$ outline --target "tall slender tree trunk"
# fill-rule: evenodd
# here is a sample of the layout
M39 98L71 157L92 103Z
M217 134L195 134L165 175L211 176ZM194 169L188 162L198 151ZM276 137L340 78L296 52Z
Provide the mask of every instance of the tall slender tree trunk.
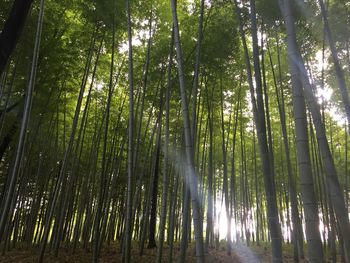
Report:
M275 185L270 159L269 149L267 141L266 126L264 105L262 93L262 84L260 66L257 33L257 28L255 8L255 0L250 0L251 12L252 33L253 47L253 54L256 90L257 98L255 98L255 91L253 83L252 75L248 50L243 29L243 24L237 1L235 1L237 14L240 21L240 32L243 44L250 90L251 99L253 107L253 113L256 126L259 145L263 168L264 181L267 203L268 223L268 227L272 243L272 248L273 262L282 262L282 243L280 223L279 224Z
M169 117L170 105L170 92L172 85L172 81L171 76L173 61L174 39L174 32L172 29L172 36L171 38L170 49L168 67L167 86L165 96L165 129L164 148L164 152L163 175L163 184L162 201L161 216L159 230L159 244L157 252L157 263L160 263L162 260L162 253L164 238L166 219L167 209L169 182L169 127L170 121ZM172 256L172 250L169 253L169 260ZM173 232L170 232L169 235L173 236ZM170 202L172 203L175 201L173 200ZM168 240L170 238L168 235Z
M30 11L33 0L14 0L9 16L5 23L3 28L0 34L0 76L1 76L16 45L25 25L26 19Z
M287 171L291 204L293 231L294 258L294 262L298 262L299 258L304 258L303 245L303 235L301 222L298 207L298 201L295 182L295 176L293 172L288 136L287 131L286 116L285 109L284 90L282 84L281 68L279 46L277 38L278 58L278 63L280 83L280 90L279 92L271 54L270 49L268 49L269 56L270 62L275 88L281 125L282 134L287 165Z
M321 239L319 229L318 207L314 190L314 186L311 165L308 135L307 127L306 108L304 96L302 88L302 83L299 77L300 72L298 68L298 64L299 60L296 60L299 56L297 49L297 45L295 35L294 21L291 11L291 4L289 0L279 0L280 8L285 20L287 31L288 53L289 63L291 72L293 99L294 119L295 119L298 160L302 198L304 209L306 228L306 236L308 244L308 253L310 262L321 262L324 260L323 255Z
M149 37L147 45L147 50L146 61L144 67L143 77L142 84L142 97L140 91L140 95L139 93L135 114L135 118L137 125L136 123L137 128L135 136L136 144L134 152L135 159L133 160L134 164L134 171L137 175L136 171L138 167L138 163L139 155L141 155L139 148L141 144L142 135L141 134L141 130L143 122L144 111L144 107L147 88L148 80L148 75L151 55L152 39L153 39L152 32L152 11L151 9L151 14L149 20ZM139 102L140 98L141 100L141 106L139 112L138 110ZM140 113L139 119L137 119L137 116L138 112Z
M348 135L347 126L345 123L344 128L345 132L345 136L344 141L345 139L345 161L344 159L345 165L345 192L346 194L345 199L347 208L349 211L349 204L350 206L349 197L349 179L348 162Z
M213 116L212 112L213 112L209 97L209 92L207 89L207 103L208 115L209 137L209 143L208 166L208 179L207 206L207 216L206 239L206 250L208 250L208 247L212 245L214 240L213 241L214 231L214 222L213 205L214 207L213 200L213 170L214 172L213 163Z
M43 262L44 258L44 255L49 236L53 216L56 205L61 189L61 184L65 177L67 167L69 158L70 158L76 131L78 123L79 116L82 103L87 80L89 74L92 56L92 49L94 45L95 41L95 32L92 38L92 43L87 60L80 90L77 103L73 121L71 133L68 145L65 150L58 176L53 192L53 194L50 205L48 206L46 219L44 233L42 240L42 244L40 253L39 262Z
M200 72L201 50L202 41L203 35L203 28L204 6L204 0L201 0L200 5L200 13L198 29L198 38L196 48L196 57L194 73L193 86L193 93L192 114L192 134L193 144L194 156L195 154L196 145L197 123L197 107L198 85Z
M10 178L9 184L7 190L7 194L4 200L4 204L2 208L2 213L0 219L0 236L2 236L10 211L11 205L14 201L15 195L15 190L22 159L25 147L26 138L27 134L27 129L29 122L35 84L40 47L41 37L43 22L45 1L41 0L40 5L39 17L38 19L35 39L31 69L30 75L26 92L25 102L19 138L16 150L15 159L11 173L9 174ZM4 51L0 50L0 55L5 55ZM6 31L2 31L2 34L6 33ZM7 42L3 44L9 44ZM0 73L1 71L1 65L0 67ZM10 32L11 34L14 32Z
M312 87L309 80L307 72L300 53L297 47L296 42L293 19L290 12L290 5L285 1L284 14L289 37L288 42L289 54L292 66L296 68L296 72L300 82L304 88L304 93L312 117L316 132L318 144L323 161L326 173L326 178L328 190L339 225L341 232L344 237L344 245L345 257L347 261L350 261L350 225L346 208L344 197L341 190L334 162L327 138L325 128L320 111L320 108L314 95Z
M234 119L234 126L233 135L232 146L231 167L230 189L230 218L234 218L234 223L237 224L237 215L236 194L236 172L235 159L236 141L238 122L239 110L241 102L242 79L242 73L241 75L239 84L239 88L237 96L237 100Z
M108 135L110 115L111 99L112 99L113 87L114 64L115 50L115 10L113 10L112 41L112 47L111 51L112 53L111 58L110 69L109 84L107 101L106 110L106 118L104 130L104 136L102 158L102 165L100 183L100 187L98 195L97 210L95 220L94 246L93 249L93 261L98 262L101 247L100 244L102 243L100 230L101 228L101 222L103 206L106 198L107 178L108 170L107 168L106 155L108 139ZM114 3L113 1L113 9L115 9Z
M149 228L149 239L148 248L150 249L155 248L157 247L155 239L156 226L157 216L157 207L158 191L159 173L160 151L161 129L162 121L161 123L162 113L162 108L159 113L160 117L158 125L157 137L155 153L155 162L154 171L152 171L153 175L153 181L150 183L154 185L149 189L152 189L151 206L151 210Z
M124 234L124 240L125 244L123 254L123 262L128 263L130 262L131 241L132 237L132 200L133 178L133 172L134 144L134 120L133 122L134 114L134 92L133 69L133 63L132 30L131 19L130 0L126 0L127 16L128 31L129 61L129 70L128 74L129 86L129 116L128 139L128 174L127 187L126 220Z
M183 116L184 126L185 141L186 153L186 174L188 174L189 183L185 186L190 189L192 201L193 215L193 222L195 235L196 245L196 252L197 262L200 263L204 262L203 235L202 226L202 222L200 210L200 200L198 196L198 192L197 179L196 173L194 165L194 157L192 145L193 140L192 139L191 127L187 99L185 81L184 74L183 59L180 36L178 19L177 14L175 0L171 0L171 5L173 18L175 43L178 65L178 73L180 85L181 100Z
M228 186L229 188L228 181L228 175L227 154L227 147L225 141L226 140L225 135L224 111L224 98L223 100L224 93L223 95L222 79L219 81L221 82L220 87L221 85L221 122L222 142L223 164L223 171L224 175L223 180L223 190L225 202L225 206L228 225L227 233L226 237L227 241L227 252L230 256L231 252L231 228L230 230L231 223L231 219L229 211L229 201Z

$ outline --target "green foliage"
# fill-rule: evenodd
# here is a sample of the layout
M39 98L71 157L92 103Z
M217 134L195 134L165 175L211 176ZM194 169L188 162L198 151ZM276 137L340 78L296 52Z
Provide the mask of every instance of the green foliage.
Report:
M115 206L124 197L127 180L128 87L127 22L124 0L47 0L45 14L36 82L27 142L23 162L28 172L28 203L32 202L35 191L36 173L48 179L47 195L42 198L44 212L59 170L59 166L69 139L78 96L82 83L88 56L92 52L91 65L85 89L83 104L79 117L78 130L84 129L83 139L79 142L77 133L74 141L73 153L68 166L67 179L75 171L78 175L76 184L81 187L83 180L89 178L88 189L91 207L97 199L102 167L101 158L112 53L112 34L114 26L116 46L113 73L113 85L109 129L106 140L110 179L116 176L116 187L108 185ZM217 192L216 197L221 198L223 185L223 161L221 122L221 95L223 95L224 129L230 185L232 169L235 165L236 190L232 193L237 199L236 211L243 214L248 205L253 211L258 201L261 206L260 214L265 214L266 210L261 161L250 99L244 54L239 34L239 24L232 1L205 1L203 39L201 50L197 120L197 145L196 154L197 170L203 181L206 194L207 188L209 139L208 108L212 109L214 179ZM152 172L155 138L151 139L152 132L156 126L159 110L163 107L162 127L165 127L164 104L165 91L168 85L168 68L172 29L172 16L169 0L131 1L134 62L135 131L141 125L140 143L135 173L141 181L140 208L144 206ZM264 56L273 144L276 187L280 209L285 211L289 190L286 173L286 160L277 101L283 89L288 134L295 182L299 182L292 105L291 85L285 31L277 0L256 0L259 37L262 30ZM336 122L333 110L343 113L343 107L329 54L326 52L327 67L323 75L315 71L316 55L323 47L323 25L316 2L292 1L299 44L303 56L310 64L310 71L318 88L324 80L326 86L334 91L330 100L324 104L327 133L332 137L333 153L341 184L345 186L348 173L345 157L345 132L342 123ZM0 104L2 110L8 97L10 106L24 96L31 65L39 2L35 1L32 12L8 67ZM179 0L178 5L181 39L184 56L185 77L190 114L192 118L193 91L192 86L196 56L200 4L199 0ZM346 0L338 1L329 1L329 14L331 26L344 70L349 70L349 5ZM170 148L179 152L183 150L183 127L176 57L174 48L173 66L170 70L171 91L170 106ZM0 164L0 190L4 187L12 161L18 133L18 129ZM0 135L1 142L14 124L20 124L18 116L23 103L7 114ZM242 1L242 15L250 56L252 56L249 1ZM90 100L86 115L86 126L82 125L83 110L87 104L88 89L92 83L92 72L97 59L100 42L102 43ZM13 1L0 2L0 28L4 22ZM148 73L145 68L149 41L151 46ZM171 172L173 177L182 170L174 165ZM78 200L83 191L77 187L75 198ZM143 94L145 107L141 113ZM41 170L35 169L42 160ZM161 165L165 155L161 152ZM349 75L345 81L350 82Z
M221 71L228 66L231 61L236 59L238 51L238 44L237 21L232 10L232 5L230 4L213 5L209 11L204 33L202 63L207 70Z

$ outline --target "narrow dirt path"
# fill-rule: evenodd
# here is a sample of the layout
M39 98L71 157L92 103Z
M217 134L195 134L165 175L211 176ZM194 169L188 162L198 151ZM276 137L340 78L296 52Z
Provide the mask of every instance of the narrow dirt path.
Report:
M234 243L233 246L234 253L235 253L239 260L243 263L259 263L261 262L255 253L247 246L242 243Z

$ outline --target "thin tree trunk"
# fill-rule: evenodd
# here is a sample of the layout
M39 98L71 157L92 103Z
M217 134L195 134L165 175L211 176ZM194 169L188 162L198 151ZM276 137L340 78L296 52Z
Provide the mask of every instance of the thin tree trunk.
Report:
M237 15L240 21L240 32L243 43L249 84L253 110L254 119L256 124L258 141L262 160L264 179L265 190L267 202L268 224L268 228L270 233L272 244L272 248L273 262L282 262L282 249L281 230L278 215L276 196L275 185L274 179L272 175L272 170L268 145L267 141L264 105L262 93L262 85L260 67L258 45L255 6L255 0L250 0L253 44L253 55L254 63L257 100L255 98L255 92L253 83L248 50L243 29L243 24L237 2L235 0Z
M227 152L227 147L225 141L225 133L224 112L224 98L223 100L224 93L223 95L222 79L220 80L221 84L221 98L221 122L222 142L223 164L223 190L225 202L226 215L228 224L227 235L226 234L227 244L227 251L228 255L231 255L231 228L230 230L231 223L231 219L229 211L229 204L228 183Z
M231 167L230 189L230 204L231 202L230 211L230 218L234 217L234 223L237 224L237 214L238 208L237 210L236 195L236 172L235 159L236 141L238 122L239 110L241 103L242 78L242 73L241 75L239 85L238 95L236 107L235 111L234 124L233 136L232 145ZM236 233L237 235L237 230Z
M33 0L14 0L11 11L8 18L5 23L3 28L0 34L0 76L1 76L16 45L25 25L26 19L30 11Z
M208 164L208 182L207 205L207 217L206 240L206 251L207 253L209 247L214 244L213 243L214 229L213 198L214 198L213 193L213 170L214 172L213 163L213 112L209 97L213 97L208 95L210 94L209 93L207 89L207 107L208 115L209 137L209 154L208 159L209 157Z
M302 87L302 83L298 76L300 73L296 60L299 56L297 49L297 45L295 37L295 31L293 18L291 12L291 4L289 0L280 0L280 7L286 23L288 48L288 55L292 81L293 103L294 114L296 130L298 160L302 198L304 209L306 228L306 234L308 245L309 262L322 262L324 258L323 257L322 245L319 230L318 208L314 188L308 140L306 109Z
M186 156L186 174L188 174L189 181L187 187L190 189L191 193L193 212L193 222L195 235L196 245L196 257L198 263L202 263L205 261L204 256L203 242L202 221L200 211L200 201L198 195L198 191L197 178L195 169L194 164L194 160L192 144L193 141L191 137L192 136L191 129L188 107L184 74L183 58L182 53L178 20L177 15L175 0L171 0L171 5L173 18L174 28L175 44L177 56L180 87L182 109L183 113L184 129L185 138Z
M331 151L327 140L324 123L323 123L319 107L314 96L307 72L301 56L296 44L295 35L295 30L293 33L293 19L288 10L289 5L285 5L285 20L287 24L287 28L289 35L289 55L294 67L297 67L297 75L304 88L304 94L307 100L308 106L311 113L317 136L317 140L325 167L328 190L341 231L344 237L344 247L346 261L350 261L350 225L343 195L340 186Z
M136 122L138 121L137 125L136 123L137 128L136 135L136 146L134 152L134 173L138 167L138 163L139 155L141 155L141 152L139 152L139 147L141 144L141 130L143 122L144 110L144 106L147 88L148 76L150 61L152 42L153 37L152 34L152 9L151 12L149 24L149 37L147 45L147 50L146 61L144 67L143 79L142 84L142 93L141 106L140 111L138 111L138 105L141 95L141 93L138 97L138 101L135 114L137 115L140 112L139 120L136 115L135 118Z
M133 211L132 202L132 197L133 181L134 177L133 172L134 138L134 120L133 122L134 114L134 90L133 67L133 58L132 35L131 13L130 6L130 0L126 0L127 15L128 27L128 41L129 53L128 51L129 59L129 70L128 74L129 86L129 116L128 139L128 169L127 192L126 215L126 220L124 234L124 240L125 244L123 252L123 263L130 263L131 242L132 236L132 209Z
M157 213L156 215L157 209L158 189L159 173L160 151L161 129L162 122L161 121L161 116L158 125L156 148L155 159L155 164L154 171L151 171L154 173L153 177L153 181L150 183L153 184L152 189L152 202L150 218L149 231L149 239L148 248L151 249L156 247L155 234L156 229ZM159 115L162 116L162 110L161 108Z
M200 13L198 29L198 38L196 48L196 57L194 73L193 86L193 90L192 119L192 132L193 146L194 154L195 156L196 143L197 123L196 118L197 120L197 105L198 87L198 83L200 72L201 49L202 40L203 36L203 28L204 6L204 0L201 0L200 5Z
M40 5L40 9L36 32L31 71L27 88L25 102L21 127L18 144L17 145L15 159L11 173L9 174L10 178L9 184L6 197L4 203L0 220L0 236L2 236L3 231L5 227L8 217L10 209L11 203L13 202L15 189L18 177L18 175L24 151L27 132L27 128L29 123L34 90L36 77L40 46L44 12L45 1L41 0ZM1 52L0 53L5 54Z
M42 239L42 243L41 250L39 258L39 262L43 262L44 258L44 255L49 236L54 211L56 207L56 203L61 189L62 182L65 177L66 170L73 146L76 130L78 123L79 116L86 84L89 73L91 63L92 53L92 47L94 46L95 38L95 32L92 38L93 38L92 44L87 60L84 74L76 107L74 118L73 120L71 133L67 148L65 150L58 176L54 190L50 206L48 206L47 215L45 224L44 235Z
M112 41L112 46L111 53L112 51L110 69L109 84L107 101L106 110L106 117L104 133L104 137L102 157L102 166L100 182L100 187L98 195L97 211L95 219L94 247L93 250L93 262L98 262L98 260L100 253L101 246L99 245L103 242L99 239L101 239L101 235L100 231L103 206L105 200L107 184L107 177L108 171L107 173L106 155L108 139L109 122L110 118L110 112L111 102L113 90L114 60L115 52L115 10L113 10ZM113 3L113 9L115 9L114 2Z
M157 263L162 262L162 258L164 237L166 220L167 209L169 182L169 124L170 118L169 120L170 102L170 91L172 87L172 81L171 76L173 61L174 39L174 32L172 29L172 35L171 39L169 60L168 67L168 72L167 85L165 97L165 106L166 110L165 117L166 118L165 125L165 129L164 152L163 177L162 207L161 210L161 216L159 230L159 244L157 252L157 260L156 258ZM169 258L173 257L171 251L169 253ZM172 232L168 233L173 236Z
M293 230L293 244L295 248L294 251L294 261L298 263L299 257L304 258L303 245L303 235L301 222L298 209L298 202L296 189L295 182L291 159L290 149L287 131L286 119L285 108L284 93L283 86L280 86L280 93L277 85L276 77L273 65L272 57L269 49L268 48L269 57L270 61L271 69L273 76L275 88L275 92L277 97L278 108L280 119L285 153L286 157L287 165L287 169L289 188L290 195L291 201L291 206ZM279 52L278 48L278 60L279 75L280 81L282 77L280 68L281 66ZM276 39L278 47L279 49L278 41L280 40ZM282 84L282 81L279 82Z

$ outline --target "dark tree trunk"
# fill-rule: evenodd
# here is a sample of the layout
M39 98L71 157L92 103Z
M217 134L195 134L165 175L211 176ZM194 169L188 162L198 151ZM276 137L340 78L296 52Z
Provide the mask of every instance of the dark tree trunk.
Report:
M156 159L155 164L153 181L152 202L151 212L150 216L149 235L149 239L148 248L151 249L157 247L156 245L155 236L156 227L157 215L157 203L158 191L159 171L160 150L160 143L161 129L159 126L157 142Z
M22 119L23 115L23 107L21 107L18 112L15 121L2 140L0 144L0 163L5 153L8 148L14 137L14 136L18 130L18 126ZM23 101L21 100L25 97L22 97L22 98L11 106L7 108L0 112L1 117L5 114L13 109L19 104Z
M15 0L14 2L8 18L5 23L3 29L0 34L0 76L5 68L9 58L13 51L16 45L20 35L23 30L25 23L27 17L33 0Z
M128 31L128 42L129 50L128 54L129 62L128 76L129 88L129 108L128 145L128 164L127 169L128 173L127 186L127 191L126 214L126 222L124 228L124 233L122 261L126 263L130 262L131 241L132 237L132 193L134 177L133 171L134 139L134 95L133 62L132 34L132 31L130 1L126 0L126 4Z
M282 262L282 237L280 224L278 216L278 209L277 205L275 183L273 173L273 168L271 164L271 157L269 151L267 136L265 112L262 88L261 68L260 67L258 40L257 34L258 30L256 21L255 0L250 0L251 10L251 15L253 52L254 72L255 73L256 89L254 88L252 70L251 71L250 60L243 25L243 23L237 1L234 2L237 9L237 16L240 22L240 33L244 49L244 55L246 63L246 67L248 78L249 87L253 111L254 120L256 124L257 135L262 163L262 167L264 182L266 196L266 200L268 219L268 227L272 243L272 262Z
M6 151L12 140L18 129L18 125L17 120L11 127L7 134L5 136L0 145L0 159L1 161Z
M294 22L294 18L292 14L292 1L286 0L281 0L279 3L285 22L288 36L287 40L288 46L288 56L291 74L293 100L294 120L295 118L297 157L300 173L301 197L303 202L306 230L306 237L308 245L309 262L320 262L324 261L321 238L319 228L318 206L314 190L313 174L311 165L310 152L308 140L308 136L306 112L306 108L303 89L303 79L299 76L305 72L299 69L305 66L298 63L303 63L298 48L296 40L296 35Z

